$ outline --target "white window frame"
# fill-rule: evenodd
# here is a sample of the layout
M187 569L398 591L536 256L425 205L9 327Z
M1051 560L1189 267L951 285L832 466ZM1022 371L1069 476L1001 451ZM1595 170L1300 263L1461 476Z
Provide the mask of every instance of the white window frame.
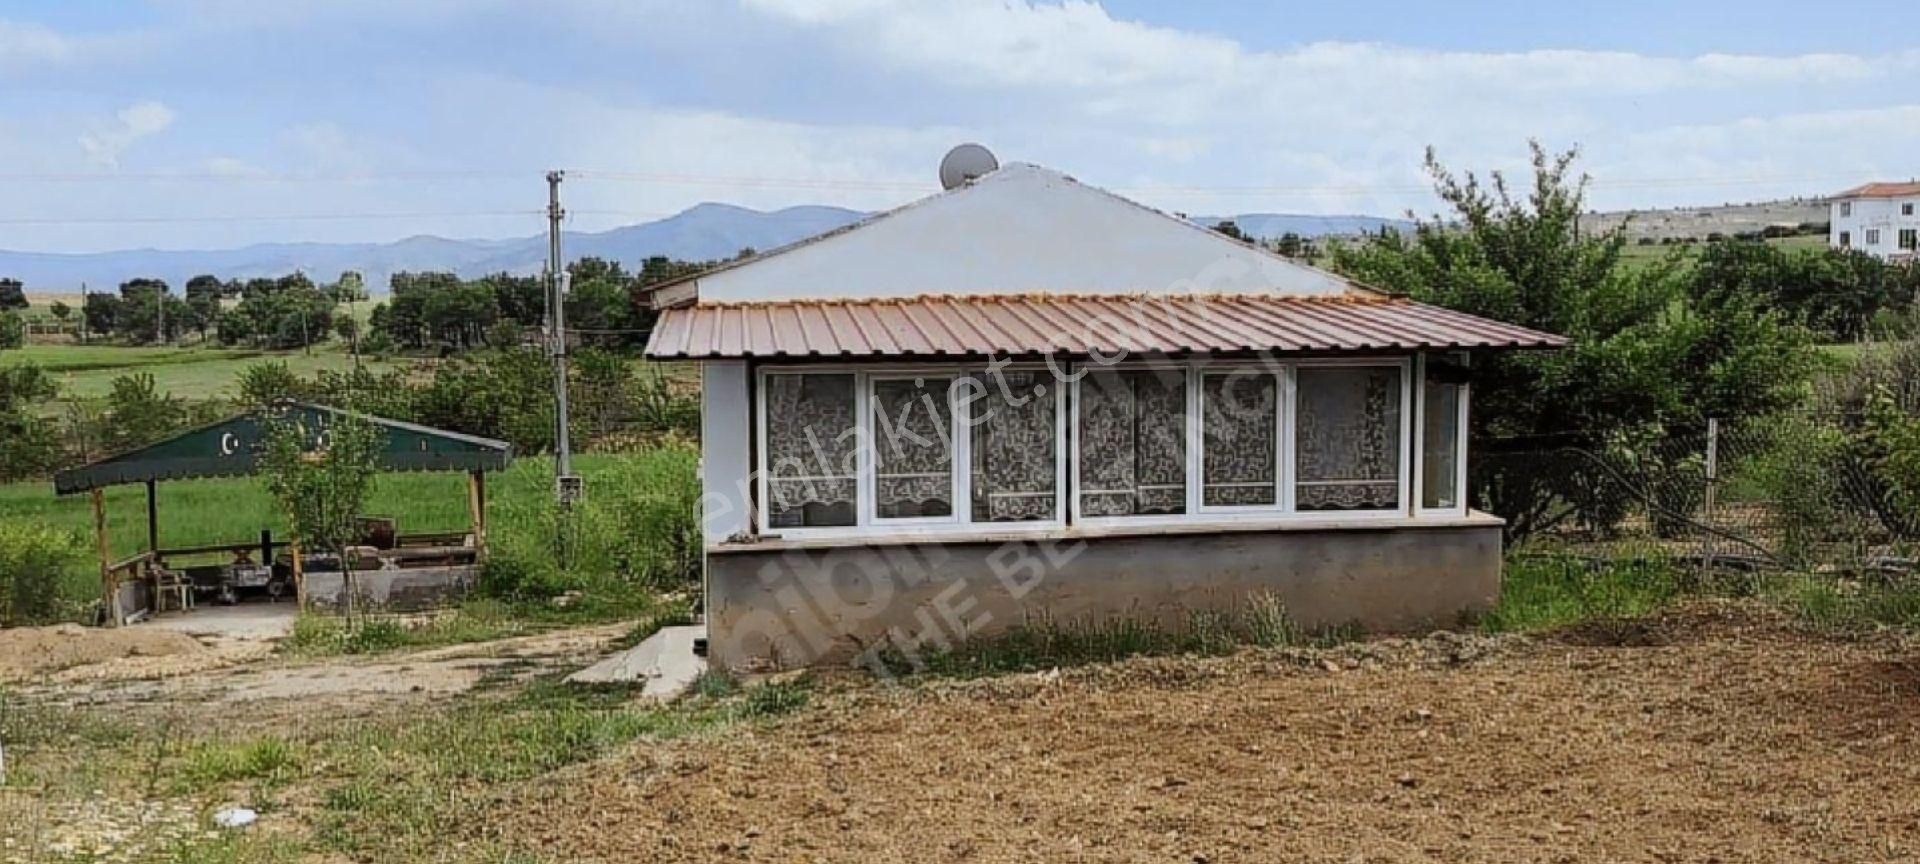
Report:
M1915 214L1915 204L1911 202L1903 202L1901 205L1901 216L1911 216Z
M1354 523L1463 517L1471 514L1467 494L1469 387L1461 385L1457 437L1458 507L1422 508L1426 355L1410 354L1387 357L1324 357L1273 361L1226 359L1151 360L1099 365L1075 363L1048 385L1055 404L1055 509L1051 519L1016 522L973 521L972 452L977 402L998 397L988 370L1062 372L1060 363L1032 362L991 367L985 364L768 364L754 368L754 525L760 536L799 540L916 536L967 536L1057 532L1071 526L1107 530L1216 523ZM1185 388L1185 513L1089 517L1082 512L1080 389L1087 373L1169 370L1181 370ZM1297 510L1299 369L1375 367L1398 368L1401 381L1399 507L1367 511ZM854 377L857 487L856 525L774 528L770 524L768 456L767 378L785 374L846 374ZM972 399L967 388L948 388L952 421L953 515L946 517L877 518L872 391L874 381L915 378L975 379L988 389ZM1276 505L1204 506L1204 375L1249 372L1277 375Z
M1896 246L1902 250L1913 250L1920 249L1920 229L1912 228L1901 228L1896 237Z
M1881 233L1880 229L1874 228L1869 228L1864 230L1864 245L1870 247L1876 246L1880 245L1880 237Z
M918 528L949 525L962 520L961 501L971 502L962 483L969 478L970 470L959 470L963 457L971 457L967 447L971 437L960 433L962 418L950 383L946 393L949 412L948 440L950 461L949 470L950 514L943 517L881 517L877 511L878 466L876 456L881 445L878 436L880 430L874 423L873 385L887 381L912 381L938 377L956 381L963 377L959 374L945 375L930 372L876 371L866 376L862 392L868 402L864 438L872 444L863 450L872 464L861 472L858 496L861 512L858 523L879 528Z
M1181 369L1186 375L1186 513L1088 517L1081 511L1080 392L1085 375L1075 375L1068 422L1071 432L1069 502L1072 525L1103 529L1165 526L1212 522L1270 522L1385 521L1406 519L1416 514L1415 483L1416 449L1414 356L1315 358L1264 361L1213 359L1125 362L1078 370L1112 372ZM1301 368L1375 367L1400 369L1402 383L1399 440L1398 507L1361 511L1297 511L1297 372ZM1239 370L1259 371L1280 376L1276 409L1279 433L1276 469L1277 496L1275 505L1203 506L1204 443L1201 375Z
M1848 201L1839 202L1839 215L1844 218L1852 216L1852 203Z
M1426 451L1423 438L1425 429L1427 370L1430 355L1422 354L1417 359L1416 367L1419 381L1417 429L1415 452L1415 511L1417 516L1465 516L1470 512L1467 493L1468 467L1468 443L1471 391L1470 385L1463 383L1458 385L1460 396L1457 410L1455 448L1456 473L1455 488L1458 504L1452 507L1432 508L1424 506L1425 494L1425 479L1424 462ZM1468 359L1464 354L1456 359L1464 365Z
M1413 396L1417 386L1414 382L1414 357L1407 356L1395 358L1348 358L1300 360L1293 365L1296 382L1292 390L1295 402L1288 412L1298 426L1298 397L1297 370L1304 368L1394 367L1400 369L1401 397L1399 449L1398 506L1394 508L1365 511L1331 510L1299 511L1297 507L1297 482L1290 484L1296 491L1289 499L1291 514L1299 517L1323 519L1331 518L1360 520L1406 518L1416 512L1418 502L1412 497L1415 486L1415 439L1418 428L1415 424ZM1289 465L1295 465L1298 457L1297 447L1290 439L1288 451Z
M1188 512L1208 515L1285 512L1290 474L1285 458L1289 451L1286 440L1292 412L1292 371L1290 367L1275 368L1241 363L1201 363L1189 387L1188 461L1189 465ZM1205 379L1208 375L1226 377L1248 373L1264 375L1276 378L1274 416L1275 426L1273 504L1227 505L1205 505Z
M760 536L799 539L825 539L924 534L935 535L1058 531L1066 525L1067 465L1067 387L1053 385L1048 388L1055 401L1055 508L1053 519L1016 522L972 521L972 400L962 400L951 386L947 394L951 413L953 514L948 517L878 518L875 488L877 480L873 449L872 383L877 380L911 380L915 378L980 379L991 389L988 365L971 364L854 364L768 365L756 367L753 406L756 440L753 464L755 493L753 525ZM792 374L853 375L855 388L856 484L856 522L850 526L771 527L768 458L767 377ZM993 367L1005 371L1027 371L1047 368L1045 363L1018 363Z

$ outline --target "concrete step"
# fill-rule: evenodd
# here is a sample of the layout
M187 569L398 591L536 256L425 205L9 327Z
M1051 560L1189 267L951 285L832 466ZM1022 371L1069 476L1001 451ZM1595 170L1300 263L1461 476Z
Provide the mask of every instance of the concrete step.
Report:
M705 638L705 626L691 625L663 628L633 648L612 655L569 676L566 682L581 684L630 683L643 682L642 695L663 700L671 699L686 691L707 669L706 659L695 654L694 647L696 640Z

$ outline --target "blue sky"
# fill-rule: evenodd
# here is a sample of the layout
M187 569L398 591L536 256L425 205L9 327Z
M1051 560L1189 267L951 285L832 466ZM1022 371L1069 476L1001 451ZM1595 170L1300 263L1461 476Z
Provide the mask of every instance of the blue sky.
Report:
M142 246L186 248L287 240L387 240L418 233L504 237L538 232L545 168L576 169L566 188L574 228L590 230L658 217L708 199L765 208L807 203L886 207L934 190L933 165L951 143L979 139L1008 160L1040 162L1164 208L1191 212L1426 212L1434 206L1419 167L1426 145L1457 168L1516 168L1533 136L1554 147L1581 146L1596 207L1667 206L1827 193L1863 180L1920 175L1920 53L1903 3L1424 3L1310 4L816 0L716 0L712 2L439 0L0 2L0 248L75 251Z

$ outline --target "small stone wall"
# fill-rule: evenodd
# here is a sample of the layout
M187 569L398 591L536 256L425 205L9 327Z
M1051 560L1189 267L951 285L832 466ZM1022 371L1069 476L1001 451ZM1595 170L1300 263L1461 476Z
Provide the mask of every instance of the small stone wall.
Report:
M363 609L402 612L436 608L459 600L472 588L477 577L477 568L472 565L355 571L354 578L359 607ZM306 603L316 608L337 609L345 607L345 575L336 571L307 572L304 576Z

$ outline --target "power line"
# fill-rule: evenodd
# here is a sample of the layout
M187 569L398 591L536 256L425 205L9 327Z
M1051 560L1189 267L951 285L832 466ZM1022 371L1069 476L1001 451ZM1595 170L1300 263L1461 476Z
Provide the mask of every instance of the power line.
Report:
M422 182L520 179L536 172L501 169L482 169L461 171L410 171L339 173L250 172L246 173L168 172L0 173L0 182L31 183L144 182L247 183L329 183ZM718 175L602 169L568 169L569 176L618 182L836 191L880 191L929 192L936 187L932 182L849 178L789 177L754 175ZM1106 187L1119 192L1201 195L1314 195L1427 192L1433 187L1427 184L1362 184L1124 185ZM1859 179L1860 174L1819 174L1815 175L1689 176L1607 179L1599 176L1591 182L1595 189L1760 185L1778 183L1842 182Z
M524 210L478 211L447 211L279 214L137 216L34 218L0 218L0 225L31 226L204 223L234 223L257 222L440 218L496 217L536 217L544 214L540 209Z

